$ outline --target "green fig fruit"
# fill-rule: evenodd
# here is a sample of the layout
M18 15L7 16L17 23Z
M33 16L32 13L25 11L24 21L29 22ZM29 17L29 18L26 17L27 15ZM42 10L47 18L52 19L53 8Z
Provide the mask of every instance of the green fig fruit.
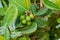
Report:
M22 19L25 19L25 15L21 15L20 18L20 19L24 20Z
M28 16L26 16L26 21L30 21L32 19Z
M22 24L26 24L26 20L24 20L26 19L22 20Z
M29 15L31 19L34 19L34 15L32 14Z

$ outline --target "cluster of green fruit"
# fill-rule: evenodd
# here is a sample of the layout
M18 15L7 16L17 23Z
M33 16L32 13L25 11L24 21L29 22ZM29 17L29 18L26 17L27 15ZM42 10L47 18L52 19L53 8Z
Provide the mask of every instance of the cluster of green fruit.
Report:
M28 14L30 15L21 15L20 18L22 24L25 24L29 26L29 24L30 26L33 19L34 19L34 15L32 14Z

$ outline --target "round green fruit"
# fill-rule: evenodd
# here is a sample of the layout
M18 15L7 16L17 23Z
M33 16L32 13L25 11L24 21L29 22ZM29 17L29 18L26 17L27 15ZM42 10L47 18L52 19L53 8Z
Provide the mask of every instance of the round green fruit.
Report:
M32 19L28 16L26 16L26 21L30 21Z
M26 24L26 20L22 20L22 24Z
M27 22L28 27L30 24L31 26L31 22Z
M34 15L32 14L30 14L30 18L33 19L34 19Z
M21 19L25 19L25 15L21 15L20 18Z

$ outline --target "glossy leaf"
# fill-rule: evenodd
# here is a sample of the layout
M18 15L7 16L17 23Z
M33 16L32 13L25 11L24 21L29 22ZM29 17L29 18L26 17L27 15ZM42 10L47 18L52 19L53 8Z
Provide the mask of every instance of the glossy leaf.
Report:
M43 0L43 4L48 8L54 10L60 10L60 9L57 5L52 2L48 0Z
M35 23L32 24L32 25L25 29L20 32L23 34L29 34L34 32L34 30L35 32L37 28L37 24Z
M36 15L41 15L45 14L48 10L48 8L43 8L37 12Z
M2 24L3 25L5 25L7 22L7 26L9 26L14 22L17 17L18 13L18 10L16 6L12 5L7 9L6 14L4 17Z

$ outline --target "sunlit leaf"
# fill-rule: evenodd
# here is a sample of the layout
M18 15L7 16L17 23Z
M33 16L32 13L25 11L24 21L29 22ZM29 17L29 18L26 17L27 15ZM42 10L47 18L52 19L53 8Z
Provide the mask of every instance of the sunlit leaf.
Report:
M7 22L7 26L9 26L14 22L17 17L18 13L18 10L16 6L12 5L7 9L6 14L4 17L2 24L3 25L5 25Z
M52 2L48 0L43 0L43 4L48 8L54 10L60 10L60 9L57 5Z

